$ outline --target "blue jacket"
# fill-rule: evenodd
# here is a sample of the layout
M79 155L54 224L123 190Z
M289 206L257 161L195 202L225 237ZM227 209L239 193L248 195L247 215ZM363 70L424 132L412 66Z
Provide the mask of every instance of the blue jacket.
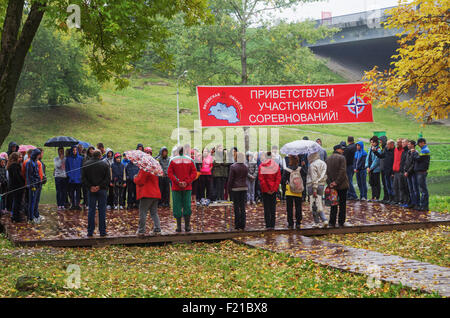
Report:
M355 154L353 162L353 169L356 170L360 171L365 170L366 164L367 153L364 149L364 143L361 141L359 141L355 144L360 145L361 149L361 150L355 152Z
M365 167L370 169L372 172L376 173L380 172L380 158L375 155L372 150L372 148L370 148L370 150L366 158ZM381 148L378 146L377 145L376 151L380 154L381 154Z
M40 187L41 181L41 179L39 173L39 169L37 161L37 157L42 152L38 149L34 149L32 152L30 160L27 162L26 167L26 175L27 185L29 186Z
M418 152L418 156L414 163L414 171L417 172L421 172L428 171L430 162L430 151L427 145L423 145L425 146L419 151Z
M130 161L125 168L126 174L126 179L129 181L133 181L134 177L138 174L139 170L139 168L134 164Z
M120 183L124 181L125 177L125 167L120 161L119 163L114 161L112 165L111 166L111 178L113 183L117 182L116 181L120 182Z
M74 145L71 149L71 155L67 158L66 159L66 173L70 183L80 184L81 182L81 169L83 162L83 157L77 153L76 155L73 155L73 148L77 148Z

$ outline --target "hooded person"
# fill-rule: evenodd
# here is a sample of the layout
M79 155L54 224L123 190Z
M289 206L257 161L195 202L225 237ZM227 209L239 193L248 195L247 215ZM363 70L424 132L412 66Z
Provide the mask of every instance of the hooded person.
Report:
M143 151L144 153L144 148L143 144L139 143L138 142L136 149L137 150Z
M367 200L367 184L366 182L367 172L365 168L365 164L367 155L367 153L364 149L364 144L361 140L356 143L356 150L354 159L353 164L353 168L356 175L357 183L359 189L360 195L360 200Z
M7 165L8 177L8 191L12 192L8 196L11 203L12 217L12 222L22 222L20 214L25 183L25 178L23 177L21 164L23 159L21 154L18 152L14 152L9 156Z
M277 192L279 188L281 180L281 174L279 165L271 158L271 152L267 152L266 160L263 160L258 169L258 178L262 194L265 221L266 229L275 229L276 207L276 198Z
M8 157L14 152L18 152L19 146L16 142L12 141L11 141L8 146L8 150L7 151Z
M107 205L107 210L111 210L112 207L114 203L114 188L112 182L112 180L110 180L110 184L108 188ZM110 168L114 161L114 153L112 149L108 148L107 148L105 153L105 157L103 160L108 164Z
M163 175L158 178L160 193L161 191L161 198L159 204L162 207L170 207L170 180L168 176L168 169L170 162L167 148L163 146L160 150L159 153L158 159L157 159L160 164L163 171Z
M319 221L322 221L322 227L328 226L328 222L324 214L324 207L322 199L327 179L327 165L324 161L320 159L320 152L316 152L308 155L308 160L309 164L306 183L307 191L309 196L310 208L313 215L314 222L317 227L320 224Z
M71 209L74 210L81 210L80 205L79 207L80 202L81 192L81 170L83 163L83 157L78 154L77 146L72 146L70 149L70 155L66 158L66 162L65 166L68 179L68 190L70 199L72 204Z
M28 202L28 220L38 225L41 221L41 218L39 214L38 207L40 199L40 194L42 185L41 183L42 181L39 173L38 158L41 152L40 150L36 148L32 152L29 160L26 165L26 175L27 185L29 193Z
M114 190L114 199L113 203L114 205L114 209L124 209L125 202L123 202L123 192L126 185L126 176L125 167L121 161L121 154L117 152L114 156L114 161L111 167L111 177Z

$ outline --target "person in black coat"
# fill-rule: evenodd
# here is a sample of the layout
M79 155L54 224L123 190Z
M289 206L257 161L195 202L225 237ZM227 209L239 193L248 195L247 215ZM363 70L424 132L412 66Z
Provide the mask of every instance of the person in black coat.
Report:
M350 200L357 200L358 198L355 190L353 185L353 181L354 171L353 164L355 156L356 150L356 145L354 142L354 137L352 136L348 136L347 141L348 143L344 149L344 154L343 154L346 160L346 171L349 183L349 188L347 194L347 199Z
M9 195L12 202L12 222L21 222L22 220L20 215L21 205L25 184L25 180L22 174L22 163L23 159L21 154L17 152L13 152L9 157L7 167L8 174L9 178L8 187Z

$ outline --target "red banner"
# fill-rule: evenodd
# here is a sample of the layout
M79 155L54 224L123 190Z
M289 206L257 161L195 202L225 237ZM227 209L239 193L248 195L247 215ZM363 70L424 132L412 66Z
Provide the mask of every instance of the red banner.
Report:
M355 84L305 85L285 86L197 86L197 93L199 108L199 116L203 127L248 126L265 126L288 125L352 123L373 122L372 106L361 97L362 93L366 90L363 83Z

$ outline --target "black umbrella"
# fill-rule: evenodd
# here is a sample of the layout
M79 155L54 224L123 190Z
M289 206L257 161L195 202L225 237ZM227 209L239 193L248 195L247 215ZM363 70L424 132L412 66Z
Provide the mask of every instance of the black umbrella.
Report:
M58 137L54 137L48 140L47 141L44 145L48 147L70 147L78 144L79 141L76 139L72 137L62 136L56 136Z

